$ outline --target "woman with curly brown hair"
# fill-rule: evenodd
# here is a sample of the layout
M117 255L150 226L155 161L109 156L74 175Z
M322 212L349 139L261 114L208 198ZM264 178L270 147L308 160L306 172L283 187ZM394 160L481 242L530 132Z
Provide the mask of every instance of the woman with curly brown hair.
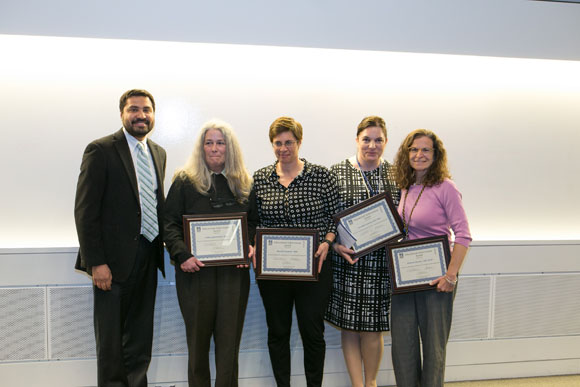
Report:
M409 134L402 143L395 158L395 179L401 190L401 200L399 204L399 212L402 217L408 239L416 239L446 234L452 245L451 232L455 235L450 262L445 275L430 282L434 289L394 295L391 302L391 316L392 358L397 386L402 387L426 386L431 387L443 386L445 366L446 347L451 325L453 302L455 294L458 273L468 249L471 238L468 222L461 200L461 195L456 186L450 179L450 174L448 170L446 152L440 139L431 131L424 129L417 129Z

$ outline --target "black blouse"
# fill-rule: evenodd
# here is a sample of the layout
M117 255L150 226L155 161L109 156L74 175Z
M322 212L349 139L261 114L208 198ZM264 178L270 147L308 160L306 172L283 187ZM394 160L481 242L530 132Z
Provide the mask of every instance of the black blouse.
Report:
M165 202L165 243L172 260L181 264L192 256L184 240L183 221L182 215L195 215L224 213L247 212L248 236L250 241L254 240L258 214L255 205L254 193L252 192L246 203L238 203L228 186L226 177L221 174L214 174L212 187L208 195L204 195L197 190L191 180L183 175L177 176L171 186ZM212 206L212 201L220 203L220 206Z
M327 233L336 233L336 227L332 217L337 212L338 198L338 186L336 176L325 167L313 164L303 159L304 165L302 172L286 187L280 184L278 175L276 171L276 163L265 167L254 173L254 188L259 217L259 223L260 227L277 228L313 228L318 230L321 242L325 237Z

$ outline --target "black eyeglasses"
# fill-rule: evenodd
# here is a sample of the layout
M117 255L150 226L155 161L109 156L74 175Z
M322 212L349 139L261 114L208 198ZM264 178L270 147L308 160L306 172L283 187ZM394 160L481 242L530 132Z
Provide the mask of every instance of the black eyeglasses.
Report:
M236 200L234 199L216 198L210 197L210 205L213 209L217 209L225 207L230 207L236 204Z
M292 149L297 143L297 141L295 140L288 140L284 142L278 141L273 142L272 144L274 148L279 149L283 146L284 146L288 149Z

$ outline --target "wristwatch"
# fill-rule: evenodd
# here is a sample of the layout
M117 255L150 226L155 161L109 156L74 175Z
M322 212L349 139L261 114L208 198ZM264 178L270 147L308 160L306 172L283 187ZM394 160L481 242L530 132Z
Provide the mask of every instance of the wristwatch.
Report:
M328 240L330 239L325 238L322 243L326 243L329 245L330 249L334 243L334 241Z

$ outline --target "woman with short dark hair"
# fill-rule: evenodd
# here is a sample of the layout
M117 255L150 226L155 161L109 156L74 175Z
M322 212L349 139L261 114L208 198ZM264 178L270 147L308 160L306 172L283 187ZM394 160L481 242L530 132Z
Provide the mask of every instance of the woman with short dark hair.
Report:
M298 325L304 348L304 367L308 386L318 386L322 384L325 354L324 325L323 318L327 305L332 277L330 265L325 260L330 247L334 241L336 230L332 215L336 213L337 199L337 188L336 177L327 168L313 164L304 159L299 158L299 151L302 141L302 125L291 117L280 117L270 125L269 135L276 158L276 162L257 171L254 175L254 188L259 216L259 226L270 228L292 228L315 229L319 230L320 243L315 255L319 261L317 281L258 280L258 285L265 309L268 328L268 347L274 375L278 386L290 386L290 339L292 320L292 312L295 305Z

